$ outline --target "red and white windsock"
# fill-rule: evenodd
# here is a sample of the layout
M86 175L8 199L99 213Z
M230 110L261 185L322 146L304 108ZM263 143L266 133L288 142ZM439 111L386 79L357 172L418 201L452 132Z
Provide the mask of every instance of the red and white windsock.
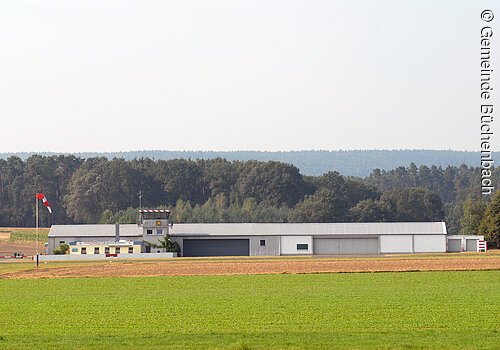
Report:
M37 192L36 197L37 199L41 199L43 203L44 203L47 208L50 214L51 212L52 214L52 210L49 203L44 194L38 193Z

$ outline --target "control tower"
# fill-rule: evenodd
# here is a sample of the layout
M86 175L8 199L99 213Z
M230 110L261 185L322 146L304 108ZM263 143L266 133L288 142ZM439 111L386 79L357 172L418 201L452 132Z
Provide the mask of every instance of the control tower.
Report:
M170 211L165 209L139 209L140 217L140 224L143 229L143 241L156 244L160 241L158 240L163 240L168 233L173 224L169 219L170 215ZM150 253L150 247L146 244L144 247L146 253Z

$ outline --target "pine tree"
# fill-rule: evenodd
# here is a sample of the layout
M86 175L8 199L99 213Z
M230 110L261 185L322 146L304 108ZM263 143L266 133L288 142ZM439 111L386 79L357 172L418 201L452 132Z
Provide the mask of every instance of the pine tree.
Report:
M474 199L471 195L469 195L463 206L463 215L460 221L461 228L460 233L463 235L476 235L477 233L486 208L486 205L482 202L481 198Z
M479 233L485 236L485 240L495 243L497 247L500 247L500 190L497 190L494 194L490 202L487 207L482 221L479 228Z

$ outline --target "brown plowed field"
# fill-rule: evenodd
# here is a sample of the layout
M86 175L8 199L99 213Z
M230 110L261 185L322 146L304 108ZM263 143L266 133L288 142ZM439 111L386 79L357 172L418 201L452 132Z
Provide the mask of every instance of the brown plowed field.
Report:
M364 272L407 271L435 271L458 270L493 270L500 269L500 256L458 256L447 258L442 256L434 257L403 257L399 258L391 257L356 258L316 258L232 259L187 259L179 258L168 261L140 261L128 262L120 261L93 263L67 263L74 266L52 267L42 264L42 268L3 274L0 278L57 278L80 277L120 277L143 276L175 276L208 275L261 274L292 274L315 273Z
M13 242L6 240L0 240L0 256L9 255L13 255L14 252L20 252L27 256L30 255L34 255L36 251L36 247L35 242L22 242L16 241L18 242ZM39 243L39 253L43 252L45 248L43 243Z

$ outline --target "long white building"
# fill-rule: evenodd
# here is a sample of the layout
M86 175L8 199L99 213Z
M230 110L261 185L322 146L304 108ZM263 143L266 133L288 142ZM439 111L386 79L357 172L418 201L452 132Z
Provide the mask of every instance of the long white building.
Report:
M291 255L364 255L398 253L447 252L447 234L445 222L387 223L237 223L213 224L171 224L168 218L159 219L151 216L144 217L141 224L109 225L53 225L49 233L49 254L62 243L68 243L74 250L78 242L97 242L126 240L142 244L142 252L150 252L152 248L146 243L157 243L168 233L173 241L177 241L181 249L180 256L268 256Z

